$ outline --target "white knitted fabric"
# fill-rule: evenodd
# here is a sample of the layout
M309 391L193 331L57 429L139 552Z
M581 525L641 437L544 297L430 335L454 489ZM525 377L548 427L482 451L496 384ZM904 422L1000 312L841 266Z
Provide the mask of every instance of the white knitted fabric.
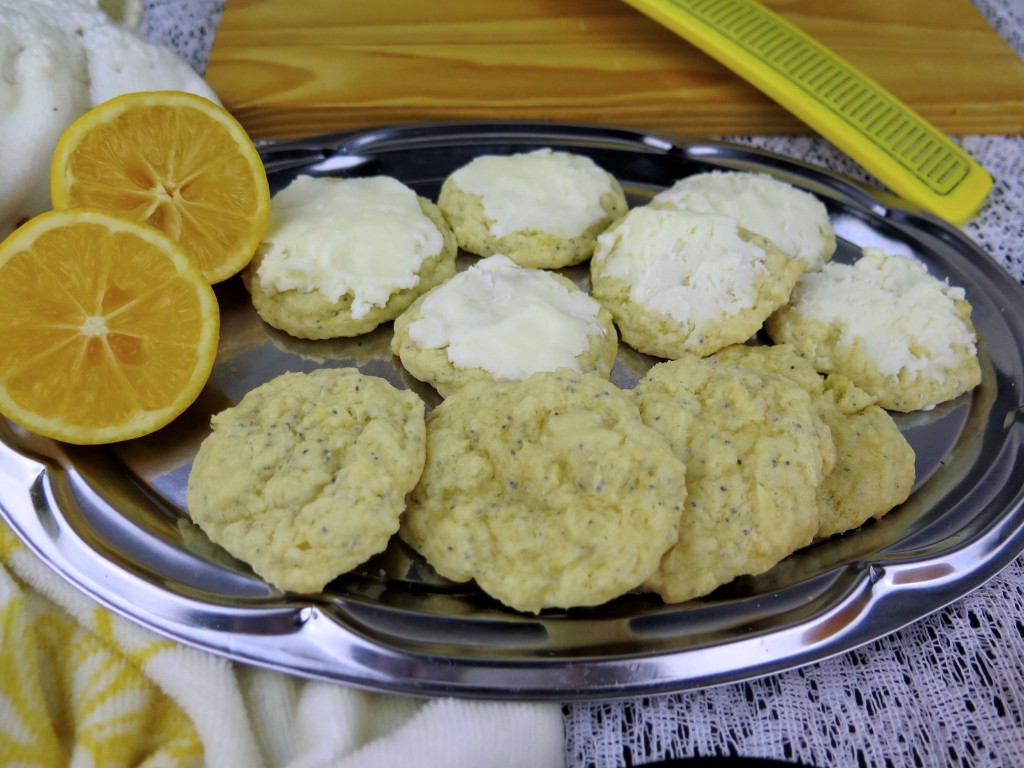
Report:
M749 682L681 694L602 703L578 703L565 706L566 765L602 768L699 755L738 755L781 759L819 767L903 766L1024 766L1024 560L1018 560L969 596L899 632L857 650L802 669ZM964 148L991 171L997 183L982 211L963 230L1022 283L1024 274L1024 137L969 136L962 139ZM203 72L224 0L146 0L142 32L167 42ZM792 156L868 181L864 171L821 137L798 137L731 138ZM1024 55L1024 4L1019 0L974 0L977 7L1019 54Z

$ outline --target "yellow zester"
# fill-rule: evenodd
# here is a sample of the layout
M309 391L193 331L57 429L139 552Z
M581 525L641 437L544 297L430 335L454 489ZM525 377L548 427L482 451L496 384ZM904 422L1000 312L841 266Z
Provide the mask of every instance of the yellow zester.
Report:
M994 182L988 172L945 135L890 92L791 23L754 0L624 0L737 73L847 153L899 196L959 226L978 212Z

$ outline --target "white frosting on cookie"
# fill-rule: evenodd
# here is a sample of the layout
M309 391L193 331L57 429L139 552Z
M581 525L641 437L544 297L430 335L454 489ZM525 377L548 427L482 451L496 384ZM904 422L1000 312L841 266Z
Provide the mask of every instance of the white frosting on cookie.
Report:
M500 378L520 380L538 372L567 368L581 370L576 357L588 348L590 335L605 333L598 320L599 304L582 290L571 288L546 271L520 267L503 255L494 255L461 272L425 297L420 307L420 317L409 325L409 337L423 349L445 348L450 362L457 368L481 368Z
M928 274L924 264L904 256L887 254L879 248L865 248L862 257L853 265L834 263L826 265L820 272L804 275L793 292L792 309L802 316L841 328L840 346L852 346L858 342L884 375L894 375L904 371L914 374L933 367L955 367L962 361L964 349L976 352L976 335L955 310L955 302L965 300L965 292Z
M784 252L805 262L807 270L819 269L830 257L835 248L835 238L826 208L821 201L811 194L765 174L742 172L710 172L687 177L655 196L652 201L653 206L669 206L698 213L715 213L731 217L744 228L762 236Z
M479 196L492 233L496 238L520 231L542 231L568 238L577 237L607 214L601 204L602 196L613 192L612 182L607 173L586 156L541 149L532 152L505 156L490 155L478 157L452 174L453 181L465 192Z
M334 303L345 294L352 295L352 317L360 319L374 306L384 306L394 292L414 287L419 281L419 270L424 261L440 253L444 245L443 235L423 212L416 193L397 180L384 176L338 180L301 176L274 197L264 244L264 254L257 274L263 288L269 292L318 290Z
M759 244L741 238L734 220L724 216L648 207L634 208L616 227L600 235L593 260L603 264L604 274L629 282L631 301L683 324L703 325L717 322L754 306L758 300L756 279L766 273L765 251Z

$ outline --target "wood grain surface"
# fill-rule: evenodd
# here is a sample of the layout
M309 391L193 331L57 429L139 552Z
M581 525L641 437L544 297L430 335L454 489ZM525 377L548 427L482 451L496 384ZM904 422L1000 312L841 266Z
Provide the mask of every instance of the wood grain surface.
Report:
M207 80L255 139L282 138L399 123L446 120L499 119L593 122L665 133L711 136L810 132L809 128L726 68L619 0L487 0L483 2L397 0L228 0L211 54ZM839 3L816 0L765 0L765 4L850 61L943 130L953 134L1024 134L1024 64L967 0L859 0Z

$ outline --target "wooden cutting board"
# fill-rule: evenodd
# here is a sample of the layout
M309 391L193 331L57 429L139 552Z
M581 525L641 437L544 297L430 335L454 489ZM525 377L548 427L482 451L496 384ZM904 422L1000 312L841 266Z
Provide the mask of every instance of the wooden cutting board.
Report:
M658 132L710 136L810 132L801 122L731 72L620 0L487 0L483 3L445 0L228 0L211 54L207 80L255 139L283 138L406 122L504 119L591 122ZM943 130L953 134L1024 134L1024 64L967 0L860 0L835 4L813 0L766 0L765 4L824 43L898 96Z

